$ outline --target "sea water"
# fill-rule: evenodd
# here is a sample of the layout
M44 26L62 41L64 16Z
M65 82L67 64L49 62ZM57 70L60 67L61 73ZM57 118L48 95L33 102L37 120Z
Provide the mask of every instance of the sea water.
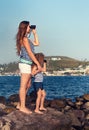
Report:
M45 76L44 79L44 89L46 90L47 96L46 94L46 99L52 100L52 99L69 98L73 100L77 97L81 96L87 93L89 93L89 76ZM7 99L10 95L17 94L19 91L20 81L20 77L18 76L0 76L0 96L5 96ZM32 85L28 92L28 94L32 92L33 91L33 87Z

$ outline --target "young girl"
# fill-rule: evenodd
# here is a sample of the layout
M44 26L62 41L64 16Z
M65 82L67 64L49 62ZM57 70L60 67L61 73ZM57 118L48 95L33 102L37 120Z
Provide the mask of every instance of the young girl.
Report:
M46 70L46 60L44 60L44 55L41 53L36 53L35 56L38 61L40 64L42 68L42 70L40 71L38 70L37 65L33 63L32 68L32 75L34 75L34 80L33 84L34 88L37 93L36 105L35 112L39 114L43 114L43 112L39 110L44 110L45 112L46 108L44 106L44 102L46 94L46 93L43 87L43 72L47 71Z

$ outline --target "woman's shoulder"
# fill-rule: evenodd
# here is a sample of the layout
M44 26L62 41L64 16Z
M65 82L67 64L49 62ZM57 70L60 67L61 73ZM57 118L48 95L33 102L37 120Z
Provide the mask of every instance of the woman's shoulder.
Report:
M25 44L27 43L28 45L29 42L27 37L24 37L23 40L23 46L27 45Z

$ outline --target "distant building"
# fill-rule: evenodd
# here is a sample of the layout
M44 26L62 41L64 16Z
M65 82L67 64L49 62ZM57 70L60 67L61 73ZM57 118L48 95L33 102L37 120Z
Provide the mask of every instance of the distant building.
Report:
M61 60L61 58L59 57L52 57L51 60L56 61L57 60Z

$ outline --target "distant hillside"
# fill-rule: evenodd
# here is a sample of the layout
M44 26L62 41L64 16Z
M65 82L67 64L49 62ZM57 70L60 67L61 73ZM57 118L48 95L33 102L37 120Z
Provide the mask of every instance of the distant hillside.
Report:
M69 68L74 69L81 65L85 67L87 65L89 65L89 61L85 62L87 61L80 61L69 57L63 56L48 56L44 58L47 60L47 71L51 71L64 70L65 68ZM1 73L10 72L14 72L18 70L18 63L16 62L12 62L12 63L0 65L0 71Z
M48 71L51 71L56 70L54 71L60 70L64 70L66 68L72 68L70 69L76 68L81 65L84 66L88 65L89 63L89 62L81 61L68 57L64 56L48 56L47 58L46 56L47 63L47 67Z

